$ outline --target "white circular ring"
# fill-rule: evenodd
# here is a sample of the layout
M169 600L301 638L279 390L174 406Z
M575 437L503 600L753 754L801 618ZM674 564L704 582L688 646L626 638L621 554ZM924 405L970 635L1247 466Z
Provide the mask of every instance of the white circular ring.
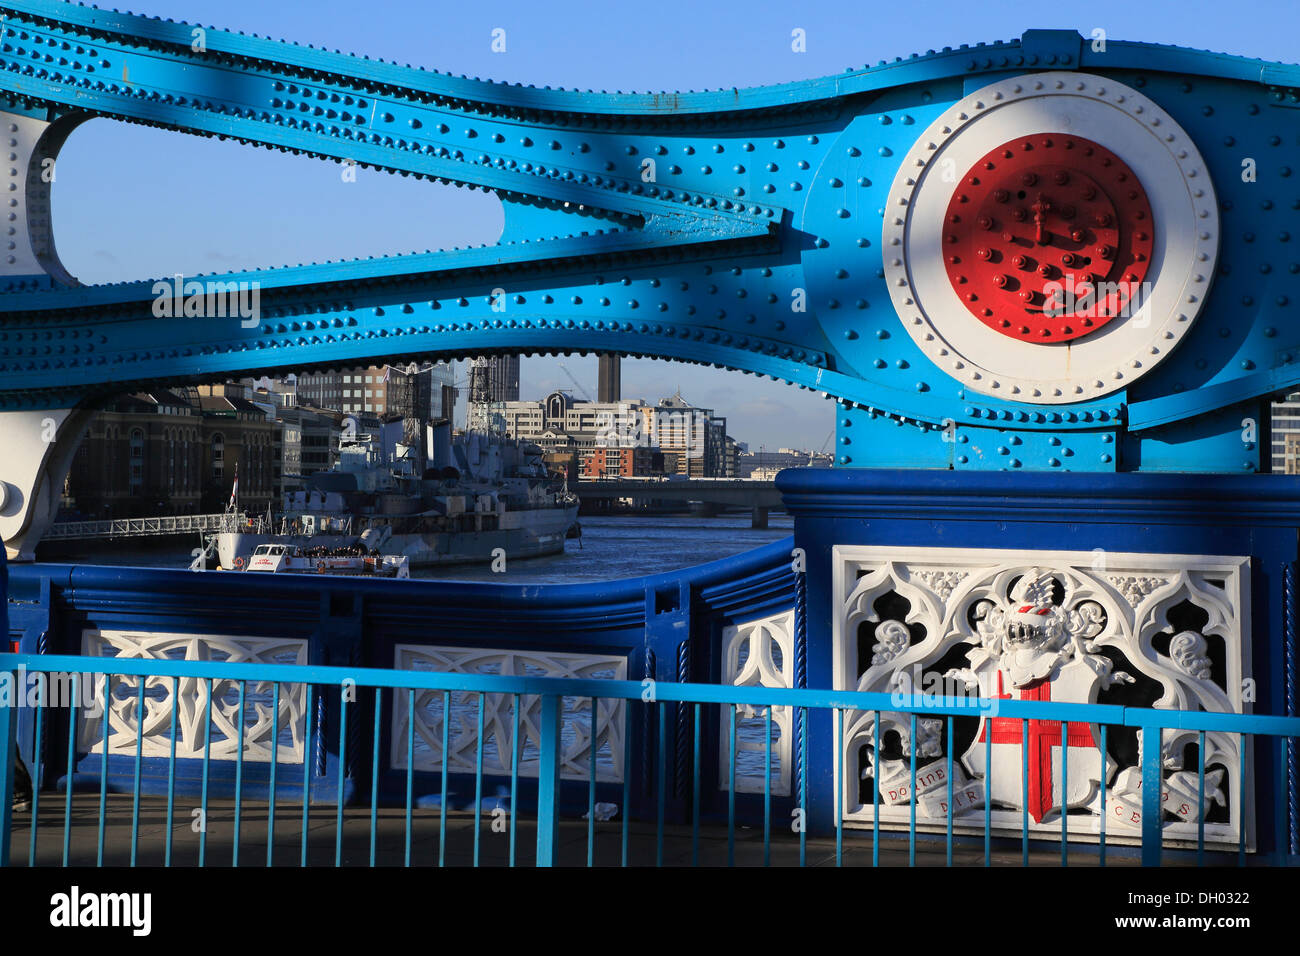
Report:
M886 280L898 315L914 341L940 369L978 393L1034 404L1067 404L1101 397L1128 386L1163 360L1184 337L1202 307L1214 275L1219 239L1218 207L1207 168L1191 137L1151 100L1127 86L1088 73L1054 72L1024 75L992 84L958 101L923 132L901 164L890 191L883 232ZM957 186L980 157L1007 141L1039 133L1078 135L1108 148L1132 169L1151 201L1154 223L1152 259L1145 278L1150 290L1135 313L1114 319L1093 334L1067 342L1038 343L1015 339L990 328L971 314L952 287L940 243L948 205Z

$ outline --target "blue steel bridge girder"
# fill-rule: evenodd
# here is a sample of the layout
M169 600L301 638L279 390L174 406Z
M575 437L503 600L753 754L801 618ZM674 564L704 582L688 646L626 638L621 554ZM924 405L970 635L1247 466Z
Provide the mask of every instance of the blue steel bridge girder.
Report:
M824 78L746 90L640 94L540 89L453 76L255 37L45 0L0 3L0 107L7 129L50 123L48 135L11 136L11 234L33 250L0 266L0 431L31 430L46 410L85 408L104 396L142 386L419 356L596 351L676 359L769 376L837 399L838 463L983 469L1240 471L1260 469L1266 400L1300 382L1300 192L1291 166L1300 137L1300 67L1147 44L1110 41L1101 51L1072 31L1029 31L1019 40L930 53ZM96 115L492 191L506 204L506 231L497 246L183 278L177 314L168 315L170 278L81 287L58 266L40 171L78 122ZM1075 340L1037 343L981 325L964 270L942 255L945 202L966 188L981 153L1023 134L1048 134L1075 114L1093 139L1133 168L1154 209L1149 306ZM253 317L186 313L211 283L258 290ZM32 491L21 476L0 475L9 488L0 527L9 545L30 531ZM57 442L77 442L77 428L59 427Z

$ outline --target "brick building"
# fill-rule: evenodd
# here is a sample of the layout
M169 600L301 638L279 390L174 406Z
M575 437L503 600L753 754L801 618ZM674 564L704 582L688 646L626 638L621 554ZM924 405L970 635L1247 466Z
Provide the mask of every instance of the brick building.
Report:
M643 447L612 447L591 449L583 454L581 462L581 478L626 477L640 477L663 474L664 455L656 449Z
M201 386L177 391L157 390L118 396L94 416L73 460L65 486L64 505L67 511L94 519L219 512L227 506L238 467L240 507L261 512L271 503L281 456L282 423L246 398L247 388L234 384Z
M192 389L180 393L163 390L119 396L95 415L74 457L65 488L65 503L89 519L98 519L198 512L204 485L204 420Z

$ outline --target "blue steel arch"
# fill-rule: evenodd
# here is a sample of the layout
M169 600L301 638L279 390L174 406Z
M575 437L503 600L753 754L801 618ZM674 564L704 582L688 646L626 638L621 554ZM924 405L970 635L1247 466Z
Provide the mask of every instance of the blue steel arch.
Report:
M459 77L207 28L199 53L193 26L44 0L0 4L0 94L9 113L51 119L102 116L495 191L506 204L506 236L492 247L224 274L204 279L260 286L261 320L246 328L236 319L175 320L155 317L152 280L83 288L28 274L8 279L0 324L0 410L69 407L142 384L340 365L381 358L511 352L597 351L661 357L758 373L839 398L840 463L1036 470L1253 470L1261 466L1260 444L1240 440L1242 415L1260 415L1267 398L1300 382L1300 325L1294 319L1300 281L1300 204L1286 148L1300 144L1300 67L1141 43L1109 42L1101 53L1072 31L1030 31L1018 40L928 53L830 77L747 90L636 94L540 89ZM881 228L885 199L903 158L929 124L963 96L999 79L1061 69L1085 71L1141 89L1190 133L1205 159L1222 207L1220 266L1204 312L1170 359L1129 387L1090 401L1047 407L970 393L923 354L902 328L884 281ZM1242 156L1260 160L1255 183L1239 176Z

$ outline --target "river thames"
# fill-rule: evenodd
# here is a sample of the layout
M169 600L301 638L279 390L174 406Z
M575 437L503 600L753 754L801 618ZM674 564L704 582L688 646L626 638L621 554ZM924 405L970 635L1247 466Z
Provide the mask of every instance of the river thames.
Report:
M752 529L748 514L712 517L680 516L594 516L581 518L582 538L567 541L565 554L507 562L504 571L493 572L488 564L414 569L412 578L520 584L563 584L631 578L693 566L747 551L793 534L793 520L785 515L772 515L768 529ZM188 568L198 540L188 546L173 542L163 546L89 548L55 555L40 554L41 560L56 563Z

